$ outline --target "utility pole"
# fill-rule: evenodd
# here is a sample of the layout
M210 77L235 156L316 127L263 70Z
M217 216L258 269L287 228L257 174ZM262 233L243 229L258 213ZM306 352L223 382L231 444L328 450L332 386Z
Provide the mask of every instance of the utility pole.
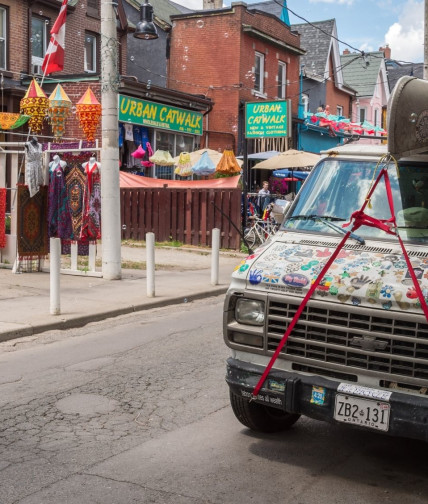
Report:
M101 78L102 112L101 186L102 268L103 277L108 280L121 279L121 238L119 168L118 132L118 103L117 92L119 75L118 68L118 46L116 22L116 14L111 0L101 0Z
M424 59L423 74L423 78L424 80L428 80L428 0L425 0L424 5Z

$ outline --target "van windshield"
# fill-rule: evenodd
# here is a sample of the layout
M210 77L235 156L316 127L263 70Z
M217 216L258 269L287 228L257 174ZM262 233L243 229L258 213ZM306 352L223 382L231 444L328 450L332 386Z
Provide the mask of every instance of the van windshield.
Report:
M343 223L348 222L352 213L360 209L368 192L380 169L378 168L375 175L376 161L354 161L326 158L315 166L294 202L280 229L325 234L337 234ZM428 165L420 163L416 164L407 163L399 165L399 177L394 164L389 165L388 172L393 196L395 213L399 232L403 240L418 243L428 243ZM391 216L386 193L385 184L382 178L371 197L371 209L367 205L364 213L378 219L389 219ZM356 232L359 237L377 239L395 239L379 229L362 225ZM350 226L343 230L348 231Z

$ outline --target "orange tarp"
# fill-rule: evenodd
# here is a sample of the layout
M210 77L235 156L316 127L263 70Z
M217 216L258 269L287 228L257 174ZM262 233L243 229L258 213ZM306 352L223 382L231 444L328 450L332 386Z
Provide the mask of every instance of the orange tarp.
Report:
M149 188L162 187L165 185L170 188L192 188L196 189L201 188L220 188L229 189L238 187L240 176L227 177L215 179L203 180L178 180L158 179L131 174L121 171L120 172L120 188L135 187L145 187Z

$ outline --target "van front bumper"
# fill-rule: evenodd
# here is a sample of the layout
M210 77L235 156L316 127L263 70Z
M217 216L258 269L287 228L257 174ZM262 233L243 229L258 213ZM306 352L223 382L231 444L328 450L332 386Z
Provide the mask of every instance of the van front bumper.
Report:
M315 375L302 374L272 369L254 402L292 413L298 413L318 420L342 423L335 420L334 416L336 397L340 383ZM356 426L363 429L376 430L389 435L416 439L428 441L428 396L411 394L393 391L387 401L390 405L389 427L387 431L383 431L367 426ZM226 380L231 391L238 396L250 399L254 389L263 373L264 367L231 358L227 362L227 371Z

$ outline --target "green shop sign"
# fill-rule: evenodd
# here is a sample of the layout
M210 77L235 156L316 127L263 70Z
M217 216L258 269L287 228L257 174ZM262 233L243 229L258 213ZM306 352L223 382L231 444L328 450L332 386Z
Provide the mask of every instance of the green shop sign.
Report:
M119 121L129 123L178 132L196 135L202 135L203 131L203 117L202 113L192 111L143 100L129 96L119 95Z
M246 102L246 127L245 134L246 138L275 137L286 137L290 136L291 130L291 114L288 112L292 109L290 100L283 101L263 102Z

